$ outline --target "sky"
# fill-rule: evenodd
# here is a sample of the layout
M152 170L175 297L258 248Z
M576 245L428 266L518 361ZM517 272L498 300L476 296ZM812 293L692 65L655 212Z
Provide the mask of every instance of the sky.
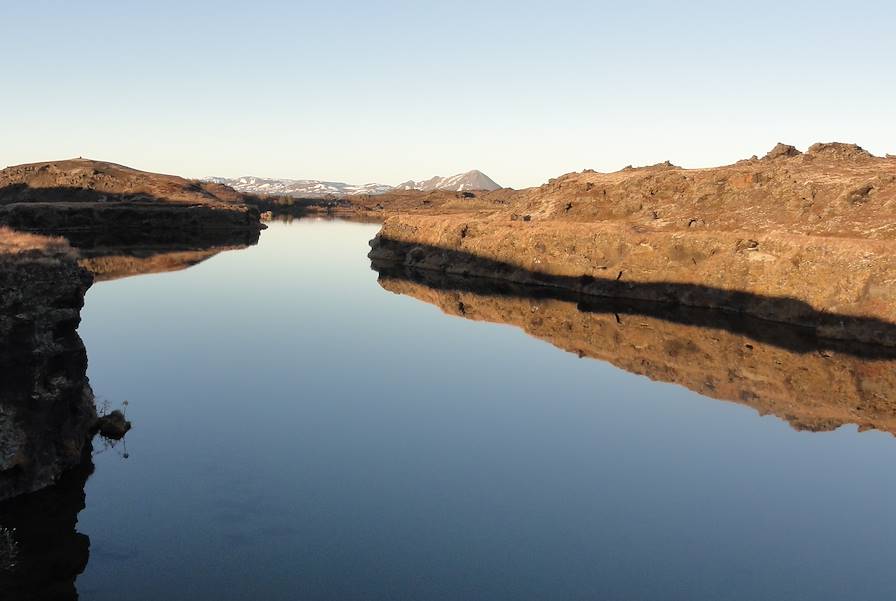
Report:
M685 167L717 166L766 152L779 140L804 148L817 141L852 141L877 154L896 153L896 3L889 1L620 2L512 1L397 2L336 0L327 2L154 0L0 1L0 166L82 156L188 177L247 175L388 184L479 169L506 187L532 187L564 173L590 168L605 171L669 160Z

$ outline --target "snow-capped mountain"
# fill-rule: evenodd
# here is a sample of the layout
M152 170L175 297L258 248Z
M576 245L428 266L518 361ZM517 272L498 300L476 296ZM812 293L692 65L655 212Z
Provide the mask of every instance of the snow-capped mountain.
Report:
M325 196L343 196L363 194L381 194L391 190L392 186L373 183L361 185L354 185L341 182L334 182L315 180L274 179L247 176L238 178L208 177L206 181L227 185L240 192L255 194L304 197Z
M419 181L409 181L398 185L395 189L406 190L418 190L427 191L438 190L461 191L484 190L490 191L502 188L497 183L480 171L474 170L469 172L448 177L442 177L436 176L427 180Z
M499 189L500 186L479 170L469 172L448 177L434 177L428 180L416 181L411 180L395 186L373 183L361 185L315 180L276 179L247 176L238 178L208 177L204 181L227 185L240 192L265 195L304 197L347 196L365 194L374 195L381 194L394 190L419 190L423 191L442 190L454 191L491 190Z

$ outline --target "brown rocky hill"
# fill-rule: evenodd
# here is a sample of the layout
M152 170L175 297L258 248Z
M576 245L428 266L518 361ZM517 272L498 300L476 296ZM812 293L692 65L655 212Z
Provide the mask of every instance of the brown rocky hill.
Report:
M82 159L17 165L0 171L0 223L20 229L40 231L64 231L95 227L116 228L234 228L259 227L258 209L245 205L244 196L223 185L189 180L175 176L151 173L111 163Z
M415 213L428 214L464 213L481 211L490 212L503 208L516 192L511 189L501 189L493 191L458 191L436 190L425 191L393 189L387 192L375 194L357 194L311 198L265 195L247 195L246 202L264 212L270 212L272 217L290 216L299 217L324 214L341 218L380 221L393 214Z
M373 195L357 195L343 200L350 203L349 210L365 214L372 217L400 213L449 214L476 212L490 212L501 209L513 195L513 190L481 191L463 191L431 190L427 191L413 190L400 190L396 189L383 194Z
M242 204L243 196L227 186L185 179L177 176L151 173L112 163L78 158L70 160L36 163L9 167L0 171L0 204L9 204L17 202L58 202L88 200L105 197L105 201L124 201L157 202L188 204Z
M667 164L603 174L589 171L562 176L540 187L513 192L490 212L442 215L406 214L390 216L372 246L371 258L431 269L561 287L587 294L719 308L816 328L821 335L896 345L896 251L896 159L873 156L853 144L814 144L806 154L781 144L766 156L712 169L683 169Z
M564 175L540 187L523 191L516 197L515 209L538 219L579 222L617 221L651 231L699 230L768 232L773 231L816 235L881 239L896 239L896 220L890 219L896 211L896 158L879 158L852 144L830 143L813 145L805 154L790 146L780 144L763 158L752 158L729 166L705 169L683 169L668 163L605 174L589 171Z

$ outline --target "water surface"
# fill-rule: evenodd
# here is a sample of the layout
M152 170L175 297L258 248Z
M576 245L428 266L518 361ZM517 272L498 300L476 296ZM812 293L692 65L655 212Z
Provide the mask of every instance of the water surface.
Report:
M826 433L796 431L783 419L647 378L557 348L514 327L445 315L437 306L383 289L365 256L377 225L324 221L273 223L256 247L219 254L189 269L97 283L88 293L80 331L87 348L92 389L116 408L125 400L133 428L123 445L96 454L77 530L90 538L90 563L76 582L81 598L91 600L518 599L896 599L893 571L896 533L896 442L891 434L845 426Z

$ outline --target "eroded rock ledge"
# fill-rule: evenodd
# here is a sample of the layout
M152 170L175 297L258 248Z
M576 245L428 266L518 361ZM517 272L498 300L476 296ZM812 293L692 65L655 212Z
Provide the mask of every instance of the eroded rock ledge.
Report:
M896 345L896 159L874 157L853 144L818 144L804 154L790 147L778 147L763 159L750 159L724 168L687 170L667 164L606 174L587 172L565 175L541 187L517 192L503 209L486 214L400 215L388 218L372 243L371 259L424 269L557 287L585 294L723 309L815 329L818 336Z
M65 470L76 466L82 461L96 418L93 394L86 377L87 359L85 347L76 332L85 293L92 280L91 275L77 264L77 256L64 241L0 229L0 372L3 376L0 380L0 500L43 488L55 482Z
M14 166L0 171L0 223L20 230L65 234L86 230L158 230L200 231L258 229L262 228L258 209L247 205L244 196L225 186L141 171L112 163L82 159L69 160Z

